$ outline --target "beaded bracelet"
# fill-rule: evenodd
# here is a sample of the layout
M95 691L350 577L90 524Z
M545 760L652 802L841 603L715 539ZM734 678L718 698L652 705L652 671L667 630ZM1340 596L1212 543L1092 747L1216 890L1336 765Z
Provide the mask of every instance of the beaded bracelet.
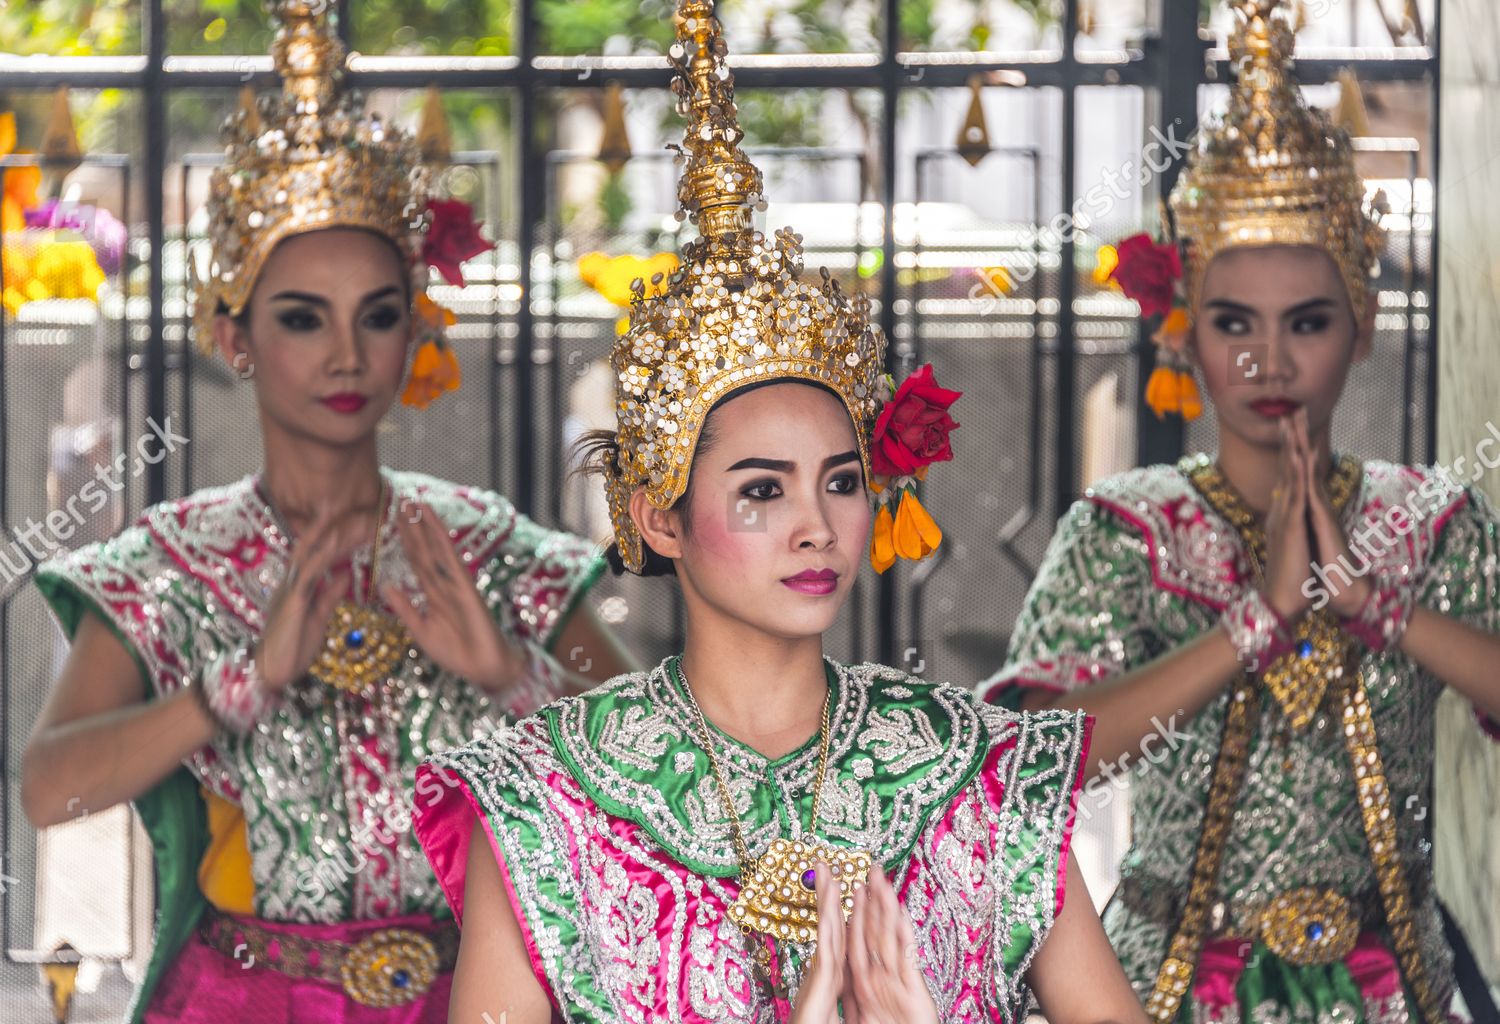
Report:
M1291 651L1294 645L1291 630L1287 622L1269 603L1259 589L1247 588L1225 608L1221 619L1235 648L1239 661L1246 671L1253 674L1262 671L1276 660Z
M1415 590L1404 578L1388 575L1371 577L1372 586L1361 609L1355 614L1342 620L1343 629L1373 651L1384 652L1396 646L1404 634L1415 605Z
M242 734L272 713L281 701L282 695L266 686L250 650L242 647L218 655L209 663L196 690L203 706L218 725L229 732Z

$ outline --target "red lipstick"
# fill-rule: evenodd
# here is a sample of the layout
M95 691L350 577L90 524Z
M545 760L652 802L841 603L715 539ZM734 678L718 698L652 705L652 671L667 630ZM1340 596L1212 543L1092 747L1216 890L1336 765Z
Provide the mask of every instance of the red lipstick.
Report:
M1277 419L1291 415L1299 408L1300 404L1292 400L1284 398L1266 398L1250 403L1250 407L1260 415L1268 419Z
M783 584L800 593L817 596L821 596L833 593L837 587L838 573L829 568L818 570L806 570L793 576L782 579Z
M344 392L324 397L319 401L334 411L343 414L352 414L358 412L367 404L368 400L365 396L351 392Z

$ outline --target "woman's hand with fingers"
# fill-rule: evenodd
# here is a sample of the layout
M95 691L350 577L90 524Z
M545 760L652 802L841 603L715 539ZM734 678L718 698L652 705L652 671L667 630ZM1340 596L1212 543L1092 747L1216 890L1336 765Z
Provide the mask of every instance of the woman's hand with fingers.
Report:
M445 524L428 504L404 501L396 517L402 544L426 601L420 609L399 588L383 586L382 596L408 630L417 647L443 669L494 695L514 685L527 670L524 651L506 640L485 599L452 544Z
M818 911L818 923L816 952L804 976L790 1020L792 1024L836 1024L839 1020L839 1000L846 990L846 928L842 911L840 887L825 863L820 861L815 864L815 887ZM753 941L766 941L757 935Z
M855 892L854 909L848 926L847 953L852 992L846 990L845 1021L875 1024L938 1024L938 1012L917 962L915 937L910 919L898 901L894 889L879 865L872 867L868 884Z
M1316 460L1310 457L1306 461L1306 486L1309 496L1309 512L1315 548L1314 556L1323 566L1333 566L1342 558L1346 565L1353 566L1347 539L1324 480L1320 478L1314 466ZM1374 584L1367 576L1350 574L1349 586L1341 586L1341 573L1326 572L1324 586L1329 595L1328 606L1334 613L1346 618L1357 615L1369 597ZM1295 418L1294 433L1300 446L1306 451L1311 451L1305 409L1299 409Z
M1302 591L1310 575L1312 548L1308 525L1308 488L1310 456L1304 453L1288 417L1282 417L1278 422L1281 441L1279 478L1266 519L1267 549L1265 576L1265 596L1268 603L1289 625L1301 620L1311 601Z
M333 567L348 557L368 533L368 522L361 516L352 514L336 519L320 513L310 528L293 542L287 572L268 605L265 628L252 656L261 679L272 691L279 692L308 671L323 646L328 623L337 604L347 593L350 577L348 566Z

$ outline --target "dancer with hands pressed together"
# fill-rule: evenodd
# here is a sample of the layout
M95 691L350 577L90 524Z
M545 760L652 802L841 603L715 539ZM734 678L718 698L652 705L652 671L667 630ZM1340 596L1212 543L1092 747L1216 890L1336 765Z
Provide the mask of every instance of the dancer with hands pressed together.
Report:
M429 261L449 275L484 246L461 204L431 198L417 147L407 134L366 116L337 83L343 56L322 2L277 0L280 23L274 52L283 94L245 107L227 124L227 166L214 174L209 205L210 275L195 295L197 341L239 369L251 367L264 455L262 473L153 506L117 537L44 563L36 580L73 643L25 752L21 795L28 817L42 827L131 800L153 841L159 910L150 964L130 1010L131 1021L213 1024L228 1020L413 1023L446 1020L458 930L409 826L415 764L586 683L548 653L556 645L585 656L601 679L629 667L586 605L577 604L604 566L588 541L537 527L498 494L380 466L376 431L398 396L422 406L453 383L431 379L427 363L452 358L440 333L445 317L426 296Z
M1161 244L1142 234L1120 244L1111 276L1148 316L1163 316L1147 399L1159 414L1201 412L1194 372L1201 373L1218 423L1219 453L1127 472L1096 483L1061 521L1018 620L1006 665L980 688L988 700L1012 706L1082 710L1097 717L1092 762L1140 764L1132 783L1133 840L1103 924L1154 1021L1221 1024L1268 1020L1300 1024L1446 1024L1455 987L1453 961L1433 887L1431 849L1412 803L1427 801L1433 769L1433 710L1444 685L1473 702L1482 727L1500 736L1500 540L1495 512L1481 492L1431 468L1361 460L1331 451L1332 422L1351 366L1370 354L1377 301L1372 279L1382 235L1356 172L1349 137L1306 106L1291 71L1293 36L1276 0L1236 0L1230 62L1238 71L1227 114L1204 130L1171 199L1175 237Z
M674 91L687 121L680 200L700 230L672 278L638 282L628 331L615 344L618 428L587 438L585 464L604 475L619 569L677 578L685 607L684 651L655 668L551 704L506 732L432 758L418 772L415 828L462 926L451 1019L626 1024L705 1021L897 1024L1021 1022L1034 995L1054 1024L1143 1023L1139 1004L1113 956L1069 849L1074 802L1087 750L1088 722L1074 711L1019 715L986 705L971 693L878 665L845 666L824 657L823 646L867 553L877 570L930 552L942 538L913 491L932 463L951 460L952 392L924 366L897 386L884 373L884 338L869 322L869 300L846 296L825 270L821 283L803 282L800 238L788 228L767 239L751 222L762 178L743 152L721 29L708 0L682 0L677 10Z

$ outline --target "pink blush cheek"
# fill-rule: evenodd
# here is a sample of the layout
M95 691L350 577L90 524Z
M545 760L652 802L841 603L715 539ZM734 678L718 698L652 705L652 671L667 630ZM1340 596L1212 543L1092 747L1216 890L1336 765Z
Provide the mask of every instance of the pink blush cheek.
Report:
M768 514L764 505L752 502L739 509L727 495L722 513L706 510L693 515L691 542L698 550L698 560L712 563L718 572L736 578L747 578L752 566L765 564L771 546L769 524L765 518Z

